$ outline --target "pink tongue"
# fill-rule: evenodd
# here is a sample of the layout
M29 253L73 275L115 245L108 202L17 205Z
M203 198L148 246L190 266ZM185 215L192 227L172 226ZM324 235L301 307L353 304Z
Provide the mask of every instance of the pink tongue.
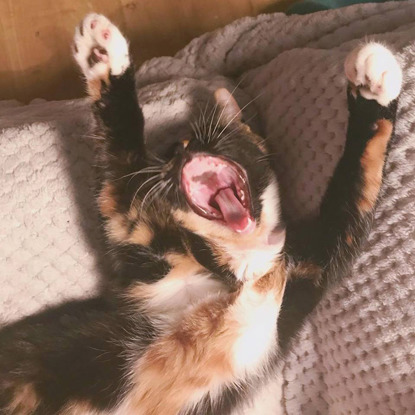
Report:
M253 228L254 222L250 216L248 212L242 205L236 196L231 188L226 188L219 191L215 198L216 203L217 203L222 213L224 219L228 226L232 228L235 232L246 233L250 232Z

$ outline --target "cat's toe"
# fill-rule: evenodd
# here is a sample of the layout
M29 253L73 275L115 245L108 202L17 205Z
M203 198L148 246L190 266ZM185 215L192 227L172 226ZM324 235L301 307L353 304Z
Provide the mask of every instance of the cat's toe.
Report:
M393 100L397 98L400 93L402 85L402 71L396 58L392 52L386 47L379 43L371 42L357 48L352 51L347 57L345 61L345 72L347 77L353 86L358 89L363 98L376 100L381 106L386 106Z
M130 60L128 48L128 43L117 27L110 22L104 15L93 13L86 16L80 24L75 30L73 51L75 59L80 67L85 77L90 80L95 79L105 79L110 74L116 76L121 75L127 68L130 64Z

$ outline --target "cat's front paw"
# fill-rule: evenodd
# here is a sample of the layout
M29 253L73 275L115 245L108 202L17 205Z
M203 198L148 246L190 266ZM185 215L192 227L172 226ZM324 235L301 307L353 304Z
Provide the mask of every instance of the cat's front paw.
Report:
M402 86L402 71L396 58L390 50L381 44L372 42L356 48L348 55L345 61L345 71L346 75L353 87L357 89L364 98L376 100L381 106L388 106L388 104L399 96Z
M128 43L121 33L119 29L104 16L99 14L92 13L86 16L75 31L73 48L74 56L84 75L88 80L101 79L106 79L109 74L117 76L123 74L130 64L130 60L128 47Z

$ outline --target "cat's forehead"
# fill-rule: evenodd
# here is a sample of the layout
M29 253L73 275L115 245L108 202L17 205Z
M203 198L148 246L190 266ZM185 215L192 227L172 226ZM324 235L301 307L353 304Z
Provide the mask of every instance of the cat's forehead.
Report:
M218 88L226 87L233 95L242 109L244 118L252 131L260 132L259 118L254 103L251 98L230 81L222 77L217 77L210 81L206 81L183 78L169 81L148 87L143 87L139 92L139 99L145 120L145 140L149 150L156 154L162 154L175 144L191 138L194 134L195 125L216 121L220 116L221 110L216 104L214 93Z

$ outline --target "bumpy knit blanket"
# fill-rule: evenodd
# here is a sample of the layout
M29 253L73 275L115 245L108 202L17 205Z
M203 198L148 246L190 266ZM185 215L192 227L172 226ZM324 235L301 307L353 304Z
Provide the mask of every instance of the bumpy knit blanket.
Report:
M346 54L359 42L367 38L385 41L399 51L406 76L398 113L397 136L386 170L386 184L372 233L349 278L329 293L308 320L284 366L251 407L245 408L244 414L415 414L415 105L415 3L410 1L356 6L304 16L266 15L239 20L222 29L197 38L174 57L157 58L146 62L137 73L140 101L144 108L148 141L156 147L186 132L187 121L203 103L205 95L219 86L238 87L235 93L241 107L253 100L246 108L247 116L270 141L280 179L284 208L294 218L315 212L344 145L347 115L343 61ZM97 218L93 200L92 141L88 134L91 116L85 100L62 102L35 102L25 107L8 101L0 104L0 204L0 313L2 321L10 321L66 299L90 296L97 291L105 270L105 254L100 248Z

